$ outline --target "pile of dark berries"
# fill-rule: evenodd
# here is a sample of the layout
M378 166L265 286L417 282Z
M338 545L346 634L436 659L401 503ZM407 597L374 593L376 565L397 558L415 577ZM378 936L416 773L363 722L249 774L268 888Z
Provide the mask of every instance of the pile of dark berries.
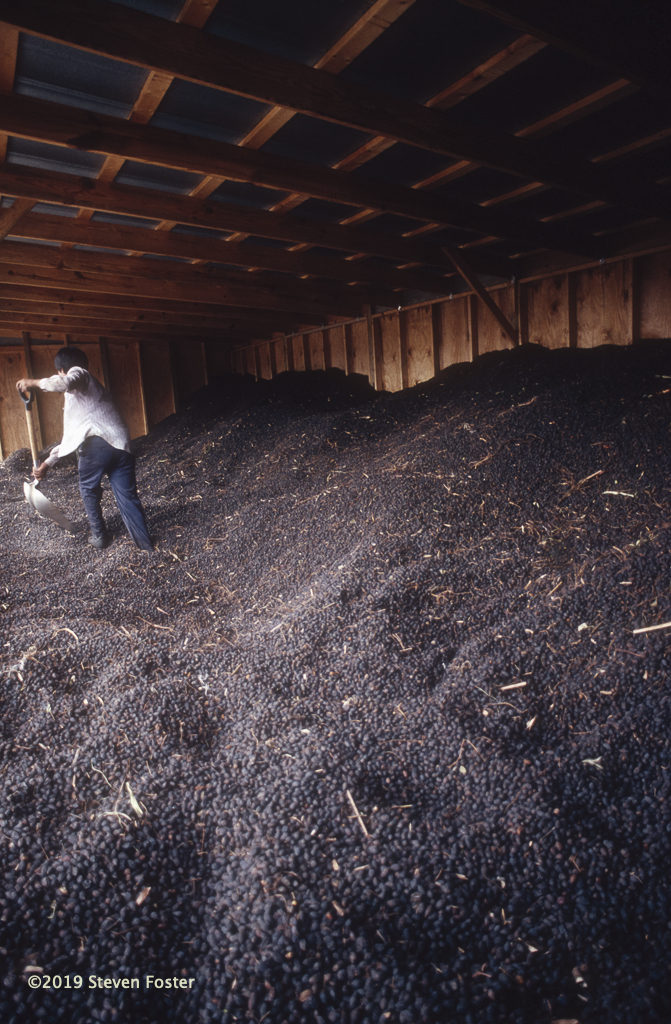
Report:
M37 516L22 499L28 452L13 453L0 468L0 526L3 547L0 599L1 751L0 1019L7 1024L120 1022L332 1024L667 1024L671 1018L671 505L671 346L660 344L553 353L532 347L485 357L404 394L376 396L362 381L335 373L282 376L271 382L217 380L137 444L139 488L158 550L148 557L127 540L109 491L103 505L115 542L103 553L90 549L72 459L58 465L41 488L78 526L73 536ZM149 975L177 982L170 989L147 985Z

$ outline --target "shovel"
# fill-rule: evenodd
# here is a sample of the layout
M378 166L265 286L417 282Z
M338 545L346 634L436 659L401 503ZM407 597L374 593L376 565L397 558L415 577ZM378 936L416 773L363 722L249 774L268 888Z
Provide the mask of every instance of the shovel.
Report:
M25 499L35 510L40 516L48 518L55 522L62 528L72 533L76 532L75 527L67 518L39 489L39 481L34 479L30 481L25 481L23 485ZM34 467L38 466L37 448L32 417L30 410L33 396L31 391L26 395L20 391L25 407L27 424L29 436L31 453Z

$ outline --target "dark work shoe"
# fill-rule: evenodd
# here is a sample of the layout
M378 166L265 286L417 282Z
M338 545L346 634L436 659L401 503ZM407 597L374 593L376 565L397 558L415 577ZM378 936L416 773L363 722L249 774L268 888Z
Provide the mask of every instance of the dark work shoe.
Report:
M101 550L107 547L110 541L109 535L105 533L99 533L91 532L89 536L89 544L95 548Z

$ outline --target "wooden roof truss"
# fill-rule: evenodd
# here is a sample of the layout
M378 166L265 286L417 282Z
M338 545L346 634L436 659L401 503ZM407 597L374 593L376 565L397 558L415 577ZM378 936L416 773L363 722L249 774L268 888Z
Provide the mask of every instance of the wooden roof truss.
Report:
M664 158L671 147L668 60L664 51L671 15L662 0L649 0L643 12L632 0L565 0L379 0L349 4L351 21L312 64L255 45L254 22L265 2L249 0L242 42L217 30L218 0L187 0L175 16L147 14L129 0L0 0L0 344L29 331L41 335L169 338L178 335L235 343L469 288L487 302L485 284L609 259L671 245L671 204ZM67 64L89 54L136 91L125 117L103 111L95 87L88 96L67 88ZM447 16L453 19L452 49L460 57L433 70L434 93L421 97L426 70L404 46L404 25L429 38L443 30ZM22 48L44 40L57 65L37 88L22 69ZM178 87L199 98L191 119L164 116ZM393 92L375 77L376 62L403 66L403 81ZM307 0L286 0L290 9L318 25L319 15ZM333 159L326 154L329 125L335 139L351 140Z

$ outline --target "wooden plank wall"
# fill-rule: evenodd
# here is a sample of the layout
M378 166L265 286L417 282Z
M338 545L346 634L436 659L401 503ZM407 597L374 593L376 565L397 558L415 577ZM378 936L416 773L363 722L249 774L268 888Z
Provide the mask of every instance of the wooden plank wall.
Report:
M346 372L365 375L378 390L397 391L427 380L452 364L471 361L484 354L511 348L514 344L489 309L472 294L466 294L293 335L270 343L288 354L287 362L273 361L261 354L268 341L232 352L229 367L233 372L250 373L263 380L289 369L304 371L336 366ZM641 339L671 338L671 252L663 252L491 289L490 295L518 331L518 342L537 344L550 348L591 348L607 344L627 345Z
M127 343L68 339L88 352L91 371L109 386L136 438L173 413L211 378L230 372L267 380L283 372L334 369L366 376L378 390L396 391L416 385L453 364L472 361L480 355L509 348L514 344L490 311L471 293L284 336L279 333L237 349L189 337L169 344L159 340ZM666 251L491 289L491 296L518 330L518 340L553 348L591 348L606 344L626 345L644 339L671 339L671 252ZM24 410L15 390L15 381L26 374L29 360L35 377L51 375L54 354L65 341L27 336L0 346L0 458L29 445ZM61 438L62 397L41 393L38 399L38 426L44 447Z

